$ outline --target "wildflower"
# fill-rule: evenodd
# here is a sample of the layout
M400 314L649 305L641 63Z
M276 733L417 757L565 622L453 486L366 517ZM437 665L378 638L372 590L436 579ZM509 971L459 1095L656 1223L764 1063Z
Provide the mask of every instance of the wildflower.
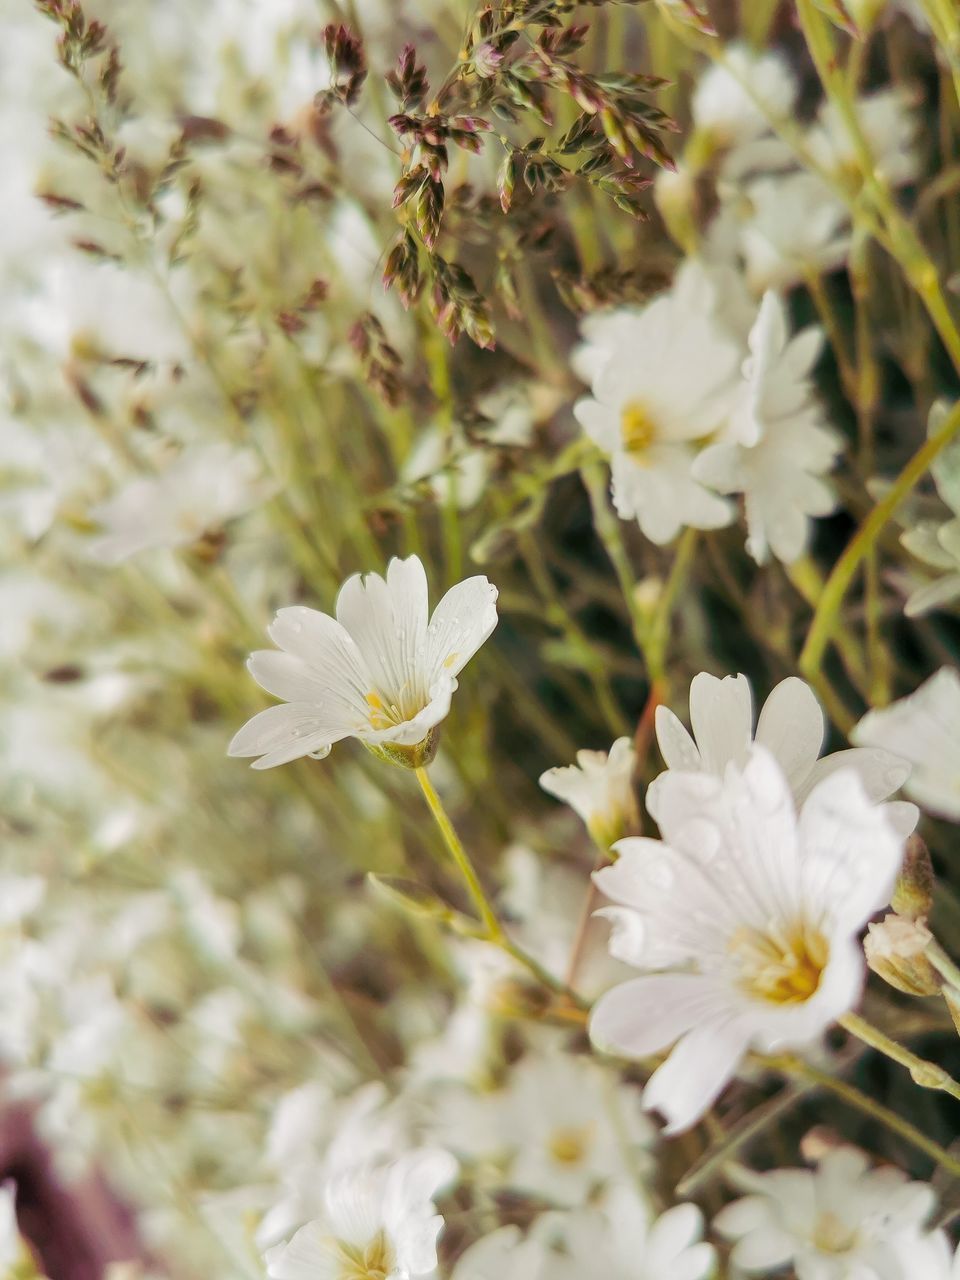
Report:
M739 238L749 285L758 294L770 288L787 288L803 281L812 273L820 274L835 269L845 261L850 248L849 215L846 207L820 177L805 171L790 174L759 178L749 184L747 195L751 212L740 229Z
M572 1262L570 1280L601 1274L607 1280L699 1280L713 1273L716 1259L715 1250L710 1244L702 1242L703 1222L699 1209L691 1204L677 1205L658 1216L630 1184L623 1183L609 1189L600 1208L569 1215L563 1225L563 1242Z
M643 1161L643 1149L653 1138L653 1128L642 1113L637 1089L614 1080L593 1060L562 1053L557 1040L551 1037L542 1042L542 1051L529 1053L511 1070L503 1089L479 1097L462 1092L453 1096L456 1104L442 1119L443 1130L437 1139L461 1156L506 1162L505 1187L564 1207L581 1204L593 1190L611 1180L630 1177L631 1166Z
M851 740L861 746L879 748L892 752L912 766L908 781L904 784L905 792L934 815L954 820L960 819L960 739L957 734L957 726L960 722L960 673L953 667L943 667L926 681L912 694L884 708L869 711L852 731Z
M860 748L833 753L819 759L825 732L824 716L811 687L797 677L788 677L777 685L764 703L754 733L751 686L745 675L718 678L701 672L691 682L689 707L693 737L666 706L657 707L655 722L658 744L670 772L705 771L722 779L729 764L740 766L748 759L752 741L764 747L777 760L799 806L818 783L838 769L854 770L871 801L882 802L903 784L910 773L904 761L884 750ZM895 802L885 808L898 830L908 833L917 822L915 806ZM661 774L648 789L646 806L658 822L660 795L669 787L668 774Z
M258 458L251 452L220 443L190 447L156 476L135 478L111 498L91 510L91 516L104 531L90 546L92 556L106 564L117 564L144 550L162 547L173 548L199 543L229 520L248 511L266 496Z
M558 1280L558 1265L560 1269L559 1276L565 1277L564 1263L540 1238L534 1235L524 1238L517 1226L506 1226L498 1229L483 1237L468 1248L458 1261L453 1274L453 1280Z
M855 771L839 770L814 786L798 815L787 777L769 751L755 745L741 770L729 768L722 780L706 772L679 775L670 802L657 808L663 840L633 838L618 842L619 861L595 874L596 884L616 905L602 911L614 924L610 950L620 959L647 972L606 992L593 1008L590 1035L596 1047L639 1059L676 1045L646 1086L643 1105L663 1111L671 1134L684 1130L713 1103L750 1046L765 1052L810 1043L857 1001L865 973L857 934L869 917L890 899L903 848L882 810L871 804Z
M900 540L905 549L930 568L942 571L940 575L912 592L905 603L904 610L907 617L920 617L934 609L941 608L960 598L960 515L944 522L921 521L903 533Z
M636 755L631 738L623 737L614 742L609 752L582 750L578 752L576 765L552 768L540 775L540 786L550 794L570 805L584 822L598 846L605 850L618 839L639 830L639 816L633 786L633 776L636 764Z
M253 768L268 768L308 755L322 760L335 742L351 735L387 757L414 765L424 763L436 748L437 726L447 715L459 672L493 631L497 623L496 588L482 575L466 579L447 591L428 620L428 591L425 571L418 556L390 561L385 579L378 574L354 575L340 588L335 618L304 606L281 609L267 632L281 651L256 651L247 666L260 686L285 702L255 715L230 741L231 756L260 756Z
M861 97L854 105L857 123L873 162L872 168L891 186L901 186L913 181L917 175L919 158L916 150L917 120L908 95L902 88L896 87ZM809 151L823 170L858 187L862 181L862 169L857 144L843 114L833 101L825 101L819 110L817 122L808 132L806 142Z
M287 1244L277 1246L266 1253L267 1273L271 1280L316 1280L319 1275L331 1280L406 1280L431 1274L437 1266L437 1239L444 1223L433 1202L433 1196L452 1182L458 1169L452 1156L442 1150L424 1149L410 1153L383 1167L354 1169L332 1177L325 1189L323 1216L302 1227Z
M766 1274L792 1265L798 1280L916 1280L931 1273L916 1264L924 1253L943 1251L924 1228L936 1200L930 1185L908 1181L904 1173L890 1166L870 1170L866 1155L850 1146L831 1150L821 1159L816 1170L788 1169L761 1174L743 1173L737 1179L752 1193L722 1209L713 1222L719 1233L736 1242L731 1256L736 1266L751 1274Z
M790 118L793 113L798 91L796 79L789 66L781 56L771 52L755 53L745 45L731 44L725 49L725 64L712 63L700 79L691 101L693 120L697 131L707 136L716 146L727 147L750 142L770 131L770 119Z
M588 437L610 458L614 507L623 520L636 519L645 535L660 545L670 542L683 526L715 529L731 522L731 505L701 484L690 470L699 448L725 431L736 395L741 354L738 345L723 331L703 298L702 282L681 273L672 290L640 310L619 310L584 327L588 350L577 355L574 366L592 379L592 396L578 400L573 411Z
M901 534L900 543L914 556L932 568L942 570L942 574L931 582L915 590L906 601L903 612L909 617L920 616L931 610L945 605L960 597L960 447L955 441L940 452L931 465L931 472L939 495L953 516L945 522L921 519ZM928 420L927 434L932 437L941 429L951 406L939 400L931 409Z
M695 462L694 475L723 494L744 493L748 533L747 549L758 563L764 563L771 553L788 564L802 556L808 539L809 517L827 515L835 506L835 494L821 477L831 468L842 444L824 422L822 411L816 401L810 375L822 345L822 331L811 327L790 338L784 306L775 293L767 292L749 337L751 356L744 364L745 381L734 419L739 421L738 442L720 443L706 449Z

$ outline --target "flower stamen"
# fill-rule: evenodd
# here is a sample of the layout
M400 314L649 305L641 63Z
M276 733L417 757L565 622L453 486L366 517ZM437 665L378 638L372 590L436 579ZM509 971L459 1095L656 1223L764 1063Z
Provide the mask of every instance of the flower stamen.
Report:
M624 449L635 459L641 459L657 438L656 425L650 413L642 403L630 400L621 411L621 433Z
M729 949L739 966L741 986L752 996L776 1004L797 1004L809 999L818 988L829 957L829 945L818 929L802 924L783 931L775 930L764 932L745 926L737 931L730 940Z

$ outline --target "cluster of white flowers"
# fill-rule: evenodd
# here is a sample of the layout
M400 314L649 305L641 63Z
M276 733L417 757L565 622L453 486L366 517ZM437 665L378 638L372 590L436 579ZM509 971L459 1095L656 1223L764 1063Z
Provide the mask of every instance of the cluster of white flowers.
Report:
M960 1280L960 1266L922 1161L959 1169L938 1099L847 1146L847 1105L888 1123L902 1099L870 1057L842 1084L856 1034L943 1095L960 1087L912 1051L960 1027L960 977L931 866L949 875L949 823L960 822L960 452L950 306L917 256L930 238L949 285L960 270L953 192L957 26L948 4L866 0L804 4L844 53L843 88L815 97L773 6L740 6L752 43L723 43L693 0L584 6L605 37L593 42L568 6L381 0L322 5L261 0L0 0L0 127L6 179L0 265L0 806L0 1278L243 1280L726 1280L790 1272L800 1280ZM601 50L663 49L687 136L652 188L658 213L635 244L626 214L643 179L605 166L644 120L659 128L654 85L627 72L587 73ZM486 304L490 288L498 350L446 349L449 307ZM376 285L400 238L418 273L405 305ZM864 285L864 245L872 236L901 273L886 299ZM922 141L934 83L943 113L935 158ZM906 526L899 542L868 523L874 498ZM636 257L672 264L651 296ZM440 185L443 226L431 241L427 196ZM420 163L418 198L390 203ZM568 93L554 132L546 96ZM850 599L832 591L855 556ZM916 217L887 226L884 200ZM559 292L577 318L543 309ZM755 717L752 687L772 690Z
M821 345L821 331L811 327L791 337L783 300L768 291L750 328L744 332L741 302L729 292L744 287L731 273L695 259L684 265L670 291L640 310L596 315L584 325L585 346L579 351L578 368L592 382L592 396L575 404L576 415L591 440L611 459L614 504L622 519L636 519L645 535L657 543L668 543L684 526L710 530L732 523L736 511L723 495L743 494L750 554L761 564L771 553L790 563L806 549L809 517L831 512L835 495L823 478L841 448L816 401L811 376Z

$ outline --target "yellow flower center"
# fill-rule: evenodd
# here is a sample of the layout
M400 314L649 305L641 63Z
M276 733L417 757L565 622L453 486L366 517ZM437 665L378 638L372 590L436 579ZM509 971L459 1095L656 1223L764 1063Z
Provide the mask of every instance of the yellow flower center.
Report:
M641 458L655 441L657 434L656 425L651 415L644 405L636 401L630 401L621 410L621 433L624 449L635 459Z
M817 1249L824 1253L841 1254L846 1253L853 1249L857 1242L857 1231L841 1221L833 1212L825 1211L818 1217L812 1237L812 1242Z
M556 1129L551 1135L548 1148L551 1156L559 1164L570 1166L580 1163L584 1157L589 1145L589 1130L584 1127L571 1127Z
M340 1268L337 1274L337 1280L388 1280L395 1267L395 1260L391 1249L382 1232L380 1232L363 1248L339 1242Z
M730 942L730 950L739 963L741 985L751 996L776 1004L797 1004L809 999L818 988L829 957L829 944L818 930L804 924L798 924L785 931L765 932L745 927L736 932Z
M369 721L372 728L378 730L394 727L413 719L422 708L424 704L422 700L403 694L398 702L387 702L383 696L375 690L371 690L364 696L369 709Z

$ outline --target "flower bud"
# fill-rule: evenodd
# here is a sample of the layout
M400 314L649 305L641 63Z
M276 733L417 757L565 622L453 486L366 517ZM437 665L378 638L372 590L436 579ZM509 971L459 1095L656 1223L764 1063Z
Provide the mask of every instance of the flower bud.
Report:
M676 244L685 251L692 252L696 247L698 236L696 217L697 197L694 176L684 160L674 172L659 170L654 185L654 200L668 232Z
M928 848L918 835L913 835L907 840L903 862L891 904L897 914L910 920L926 919L933 906L934 875Z
M915 921L892 913L886 915L882 922L869 924L864 949L869 967L890 985L908 995L927 996L938 994L943 983L924 953L932 940L932 934L922 921Z

